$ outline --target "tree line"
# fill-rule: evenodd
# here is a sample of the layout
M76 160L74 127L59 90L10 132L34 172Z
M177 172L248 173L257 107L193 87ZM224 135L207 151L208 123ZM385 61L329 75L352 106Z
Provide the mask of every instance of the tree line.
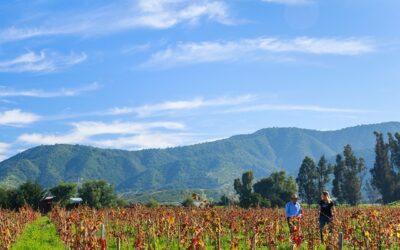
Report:
M39 209L40 202L45 198L49 196L54 196L54 202L61 206L68 206L71 197L77 197L82 198L83 204L95 208L113 207L125 205L125 201L119 198L118 197L112 185L102 180L85 181L80 187L75 183L61 183L58 185L49 189L43 188L38 182L28 181L16 188L8 189L0 187L0 208L16 210L24 206L29 206L38 211Z
M303 201L308 204L314 204L318 203L322 192L330 189L337 203L342 204L348 204L354 206L360 204L363 198L363 193L367 193L371 196L372 202L387 204L400 200L400 133L388 133L386 142L383 133L375 132L376 141L375 148L375 163L368 173L365 161L362 157L357 157L352 149L351 145L346 145L341 153L337 155L334 164L329 164L324 154L317 162L307 155L302 162L297 176L295 180L283 172L272 173L270 176L259 181L253 185L254 177L253 173L250 171L243 174L241 179L234 180L234 188L239 197L239 205L246 208L259 206L262 207L274 207L278 206L282 207L289 199L291 194L298 192Z

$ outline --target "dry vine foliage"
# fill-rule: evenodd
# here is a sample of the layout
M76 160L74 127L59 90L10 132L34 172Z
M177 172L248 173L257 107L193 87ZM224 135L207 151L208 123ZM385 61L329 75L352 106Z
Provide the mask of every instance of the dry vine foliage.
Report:
M14 243L17 237L22 231L24 229L25 225L35 220L39 217L39 214L35 212L29 208L23 208L18 212L6 210L0 210L0 250L10 249L12 243Z
M121 245L121 249L243 249L278 249L278 247L289 247L293 244L302 249L317 249L320 244L318 224L318 209L306 209L303 218L295 223L294 232L290 235L283 211L279 209L267 209L211 208L201 209L165 208L151 209L138 206L133 208L96 210L87 208L82 208L71 211L56 209L51 213L51 219L55 223L62 240L72 249L96 249L115 248L117 240ZM370 208L338 208L332 233L325 231L326 244L331 249L337 249L339 232L344 232L345 246L352 249L396 249L400 244L400 208L374 207ZM101 224L105 225L106 232L105 239L101 239L100 232Z

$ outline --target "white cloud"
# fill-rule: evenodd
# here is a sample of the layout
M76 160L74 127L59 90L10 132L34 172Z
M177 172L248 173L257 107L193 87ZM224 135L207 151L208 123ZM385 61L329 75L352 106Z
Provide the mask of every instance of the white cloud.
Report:
M319 105L282 105L262 104L257 105L248 106L231 109L226 110L225 112L228 113L254 112L261 111L301 111L310 112L331 113L341 113L350 114L363 113L367 113L367 111L358 109L336 108L317 106Z
M86 60L88 56L84 53L77 54L72 52L68 55L63 55L47 50L43 50L37 53L30 51L15 58L7 60L0 61L0 72L52 72L78 64Z
M310 4L314 2L310 0L261 0L261 1L269 3L281 4L288 5L301 5Z
M19 141L30 144L60 144L64 143L69 144L88 144L98 146L118 148L128 148L132 147L137 148L160 147L166 147L174 145L182 140L183 135L172 131L180 131L185 129L185 125L177 122L152 122L146 123L116 122L109 123L85 121L84 122L72 123L73 129L69 132L65 134L42 134L38 133L28 134L22 134L18 139ZM114 139L96 139L95 136L111 136L113 135L123 135L128 137L121 137ZM152 139L152 142L145 139Z
M0 125L15 126L21 126L33 123L39 120L40 116L37 115L32 113L26 112L24 112L18 109L12 109L14 110L9 110L1 112L0 113Z
M131 150L136 150L150 148L164 148L177 146L186 144L187 141L186 136L188 135L181 133L170 133L166 134L160 133L146 133L138 135L126 137L120 137L115 139L99 140L93 142L94 145L99 147L116 148L123 148Z
M0 86L0 97L17 97L19 96L26 97L45 98L64 97L76 96L84 93L97 90L100 86L97 82L84 86L78 88L72 89L65 88L54 91L48 91L35 89L25 90L17 90L5 87Z
M118 115L122 114L135 113L141 116L147 116L162 112L169 111L189 110L208 107L233 106L245 103L254 100L256 96L250 95L242 95L244 96L230 97L225 97L214 99L195 98L190 100L176 101L169 101L161 103L154 104L141 106L137 107L119 107L111 109L107 113L111 115Z
M43 36L62 35L74 34L86 36L106 34L127 30L140 28L163 29L167 29L182 23L194 24L203 19L226 24L230 22L227 5L221 1L211 0L139 0L134 4L131 3L127 4L122 3L114 4L78 14L68 14L53 16L49 15L42 19L48 21L40 23L37 27L22 28L12 27L0 31L0 42L8 42Z
M10 144L0 142L0 161L4 160L8 157L9 151L9 150L11 146Z
M281 56L287 54L291 54L295 53L300 54L327 55L358 55L375 51L375 46L369 39L355 38L346 38L342 39L336 38L323 38L299 37L292 39L285 39L262 37L263 38L247 39L232 41L202 42L196 43L181 43L177 45L155 53L151 57L143 66L161 65L168 66L176 64L219 62L227 62L248 60L265 60L277 55Z

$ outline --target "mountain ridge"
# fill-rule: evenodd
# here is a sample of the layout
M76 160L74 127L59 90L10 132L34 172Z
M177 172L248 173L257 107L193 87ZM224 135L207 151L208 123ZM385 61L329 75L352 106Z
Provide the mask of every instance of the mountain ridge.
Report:
M332 160L336 154L341 152L345 144L351 144L358 155L364 157L369 167L373 164L375 138L372 132L377 131L384 133L393 132L400 132L400 122L388 122L378 124L362 125L331 131L322 131L289 127L285 128L265 128L250 134L235 135L225 139L185 146L162 149L147 149L135 151L130 151L119 149L105 149L89 146L62 144L38 146L27 150L0 162L0 185L13 187L29 179L38 181L46 187L54 186L61 181L71 181L75 182L92 179L103 179L114 184L119 192L151 192L159 190L204 189L216 190L231 186L233 179L239 177L242 172L250 169L254 171L257 178L263 177L274 171L283 170L295 176L304 156L310 156L317 160L323 154Z

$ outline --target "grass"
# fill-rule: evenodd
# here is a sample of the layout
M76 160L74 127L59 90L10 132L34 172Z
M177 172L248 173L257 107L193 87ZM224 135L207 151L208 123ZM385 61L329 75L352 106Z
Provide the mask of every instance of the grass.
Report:
M22 234L18 237L16 242L11 248L11 250L24 250L28 249L33 250L63 250L67 249L57 234L55 226L50 222L48 217L41 217L29 225L27 225Z

